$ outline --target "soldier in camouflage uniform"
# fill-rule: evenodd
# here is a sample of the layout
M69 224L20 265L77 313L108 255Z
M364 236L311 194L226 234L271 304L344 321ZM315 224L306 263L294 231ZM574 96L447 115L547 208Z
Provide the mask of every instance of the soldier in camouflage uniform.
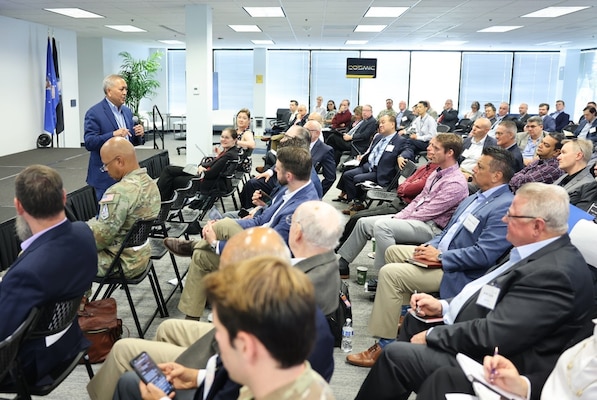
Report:
M114 137L106 142L102 147L100 153L103 164L102 169L118 182L107 189L99 203L99 214L97 218L87 221L94 235L98 252L98 276L104 276L128 231L137 219L149 219L156 218L160 209L160 195L156 184L147 173L145 168L140 168L133 145L126 139L119 137ZM121 255L122 267L127 277L133 277L139 275L147 265L151 252L150 244L146 244L139 247L125 249Z

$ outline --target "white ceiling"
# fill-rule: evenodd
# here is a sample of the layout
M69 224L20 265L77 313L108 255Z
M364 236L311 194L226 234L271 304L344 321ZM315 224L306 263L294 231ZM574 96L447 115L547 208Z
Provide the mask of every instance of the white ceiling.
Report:
M561 1L539 0L339 0L216 0L212 1L192 0L0 0L0 15L75 31L82 37L99 37L142 42L155 47L161 45L155 40L166 39L185 40L185 6L193 4L209 4L213 10L213 48L254 48L251 39L272 39L275 43L267 48L337 49L358 48L364 49L449 50L547 50L596 48L597 6L557 18L520 18L520 16L549 6L591 6L595 0L567 0ZM398 18L363 18L369 6L407 6L411 8ZM252 18L243 10L243 6L282 6L287 18ZM105 16L105 19L76 19L49 12L43 8L76 7ZM103 26L109 24L131 24L146 30L146 33L122 33ZM504 33L480 33L476 31L493 25L524 25L519 29ZM357 24L388 24L387 28L380 33L354 33ZM256 24L264 31L260 33L236 33L229 28L228 24ZM370 41L364 46L344 45L347 39ZM466 44L446 45L444 41L466 41Z

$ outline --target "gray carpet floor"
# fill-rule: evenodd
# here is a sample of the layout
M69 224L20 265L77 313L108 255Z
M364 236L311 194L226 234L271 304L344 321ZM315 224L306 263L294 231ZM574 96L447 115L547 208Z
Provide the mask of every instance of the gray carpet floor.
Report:
M375 340L367 331L368 316L370 315L373 303L370 299L370 293L364 291L363 286L356 283L356 267L361 265L369 267L368 278L377 276L377 271L373 270L372 260L368 258L367 253L373 251L369 242L351 266L351 275L347 282L349 286L352 303L354 326L353 352L359 352L366 349L373 344ZM337 399L353 399L370 369L352 366L345 362L346 353L342 352L339 348L334 348L335 371L330 384ZM65 399L88 399L86 387L89 380L84 366L78 366L72 374L54 392L43 398L52 400ZM156 306L147 280L131 290L141 321L142 325L154 311ZM119 317L123 319L125 327L125 336L138 337L123 290L117 290L113 296L117 299ZM165 257L155 263L161 287L166 296L173 288L167 281L175 277L169 257ZM173 139L171 134L166 134L166 147L169 151L171 163L179 165L186 164L185 155L177 155L176 147L181 146L182 142ZM175 293L167 305L171 318L185 318L176 307L181 294ZM330 201L340 193L334 186L323 199L341 210L347 205ZM158 316L153 322L146 336L152 338L161 320ZM264 151L256 151L253 156L254 160L253 166L262 165L261 157ZM188 258L177 258L178 265L181 270L186 270L189 262ZM233 209L232 202L228 198L225 203L228 211ZM264 144L258 140L258 146L262 149ZM102 364L94 365L96 371Z

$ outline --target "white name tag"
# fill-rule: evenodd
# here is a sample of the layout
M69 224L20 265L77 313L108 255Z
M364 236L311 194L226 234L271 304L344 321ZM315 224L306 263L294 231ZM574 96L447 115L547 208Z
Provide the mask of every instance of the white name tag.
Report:
M480 221L473 215L469 214L465 220L463 224L466 229L471 233L473 233L476 229Z
M589 129L589 133L595 133L597 129L596 127L593 127Z
M401 121L406 121L407 119L407 117L405 116L401 118Z
M391 152L393 151L395 146L391 144L388 144L385 149L386 152Z
M497 302L500 291L498 287L486 284L481 290L478 298L476 304L486 308L492 310L494 309Z

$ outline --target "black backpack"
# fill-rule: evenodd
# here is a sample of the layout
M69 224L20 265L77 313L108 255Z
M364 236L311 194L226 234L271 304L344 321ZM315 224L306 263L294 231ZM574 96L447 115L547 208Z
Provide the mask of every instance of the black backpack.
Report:
M352 311L348 285L342 280L339 293L339 305L336 311L326 316L334 339L334 347L340 347L342 339L342 328L347 318L352 318Z

